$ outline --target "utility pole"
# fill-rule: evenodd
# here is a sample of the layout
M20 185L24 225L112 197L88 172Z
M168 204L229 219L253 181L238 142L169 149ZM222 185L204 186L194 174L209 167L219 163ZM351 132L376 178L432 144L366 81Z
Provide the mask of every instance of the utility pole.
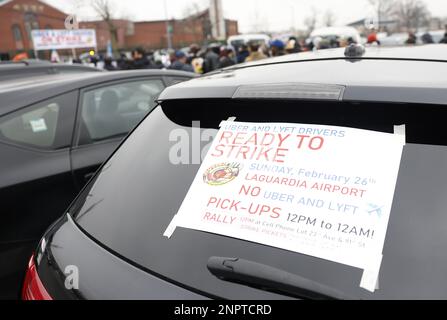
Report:
M291 9L292 19L292 32L295 33L296 31L296 26L295 11L295 7L292 3Z
M172 29L169 23L168 13L167 4L167 0L164 0L165 17L166 25L166 31L167 43L168 49L172 49Z
M296 27L295 7L295 3L294 2L289 0L290 11L291 15L291 30L294 34L295 33L297 28Z
M381 17L382 19L381 14L381 6L380 1L379 1L377 13L377 26L374 25L374 29L378 32L380 32L380 29Z

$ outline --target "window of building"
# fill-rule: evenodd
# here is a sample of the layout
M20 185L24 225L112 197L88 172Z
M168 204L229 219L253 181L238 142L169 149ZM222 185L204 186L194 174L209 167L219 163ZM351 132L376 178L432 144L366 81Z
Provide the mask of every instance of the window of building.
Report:
M15 41L22 41L22 34L19 26L18 25L14 25L12 28L13 32L13 34Z
M23 49L23 39L21 30L19 25L13 25L12 28L12 32L16 47L17 50L19 50Z
M40 29L39 28L39 24L37 20L37 15L33 13L25 13L24 17L24 21L26 32L31 42L32 40L32 33L31 35L32 30Z

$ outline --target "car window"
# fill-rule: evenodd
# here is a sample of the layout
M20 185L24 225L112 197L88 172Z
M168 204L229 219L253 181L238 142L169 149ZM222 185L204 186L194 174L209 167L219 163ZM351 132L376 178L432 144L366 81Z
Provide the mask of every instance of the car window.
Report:
M205 267L210 256L238 257L279 268L340 290L350 296L373 299L446 297L445 283L437 281L445 275L445 256L447 215L445 215L447 182L447 136L443 122L447 114L445 106L409 104L286 101L214 100L201 99L165 101L149 115L103 167L100 173L81 194L70 211L84 230L108 247L141 266L176 282L224 298L261 298L261 290L255 293L248 288L219 281ZM371 293L359 287L362 270L315 257L215 234L182 228L178 228L169 240L162 235L178 210L199 168L197 154L213 139L206 133L218 131L220 122L234 116L238 122L287 122L344 126L392 133L395 125L406 124L406 144L404 148L385 244L379 284L381 289ZM169 158L178 155L179 146L184 146L184 162L174 163ZM192 129L193 121L200 121L200 132L195 133ZM118 184L128 186L124 189L117 189Z
M3 141L10 142L26 146L35 147L45 149L58 149L66 147L70 144L74 119L75 109L75 93L69 93L69 94L53 98L20 110L6 116L0 120L0 137Z
M86 92L83 96L81 108L81 120L80 135L78 144L82 145L94 142L126 135L146 114L154 108L155 104L155 100L164 88L164 83L160 80L149 80L145 80L123 83L103 87Z

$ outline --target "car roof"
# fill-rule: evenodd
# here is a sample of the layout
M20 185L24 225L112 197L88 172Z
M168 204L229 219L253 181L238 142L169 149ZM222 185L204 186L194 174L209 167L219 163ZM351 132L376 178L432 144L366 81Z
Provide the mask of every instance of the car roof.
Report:
M365 53L360 59L386 59L409 60L440 61L447 61L447 44L428 44L426 45L392 47L370 46L365 48ZM251 66L285 62L306 61L310 60L329 59L346 59L343 48L337 48L333 49L320 50L286 55L276 58L268 60L260 60L251 64Z
M192 73L180 71L164 70L132 70L128 71L75 73L36 76L25 78L14 79L10 81L0 82L0 115L10 112L18 108L22 107L74 90L98 84L121 80L142 78L155 76L156 77L172 77L191 78L196 76Z
M103 70L85 65L76 64L52 63L48 61L37 60L33 61L28 61L14 62L0 62L0 81L9 81L13 79L33 76L40 75L44 75L62 73L85 72L100 72Z
M16 61L7 60L5 61L0 61L0 67L6 65L48 65L52 64L51 62L47 60L33 59L22 59L24 60Z
M3 72L3 70L8 71L16 69L34 69L47 68L51 67L52 68L83 69L95 71L99 71L99 69L90 66L79 64L57 63L52 63L48 61L42 60L25 60L16 62L4 61L0 61L0 72Z
M447 104L447 80L445 76L447 68L447 45L436 44L420 46L388 48L372 47L367 47L365 54L361 57L348 58L344 56L344 49L330 49L294 54L237 65L217 71L203 77L167 88L160 96L159 100L211 98L241 98L237 95L241 88L255 88L263 85L264 99L270 86L286 85L316 84L318 90L324 90L325 86L339 85L344 92L336 100L356 101L399 102Z
M86 71L97 72L103 70L89 66L81 64L55 63L51 63L50 61L40 60L25 60L17 62L4 61L0 62L0 77L17 74L33 73L49 71L67 70L82 71Z

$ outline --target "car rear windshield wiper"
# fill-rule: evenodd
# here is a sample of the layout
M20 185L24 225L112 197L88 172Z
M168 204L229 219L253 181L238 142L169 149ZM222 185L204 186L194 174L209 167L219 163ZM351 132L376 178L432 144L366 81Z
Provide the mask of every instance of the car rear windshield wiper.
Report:
M305 278L270 266L238 258L216 257L210 257L207 264L207 268L213 275L222 280L236 283L252 287L263 290L274 292L297 298L318 299L354 299L339 291Z

